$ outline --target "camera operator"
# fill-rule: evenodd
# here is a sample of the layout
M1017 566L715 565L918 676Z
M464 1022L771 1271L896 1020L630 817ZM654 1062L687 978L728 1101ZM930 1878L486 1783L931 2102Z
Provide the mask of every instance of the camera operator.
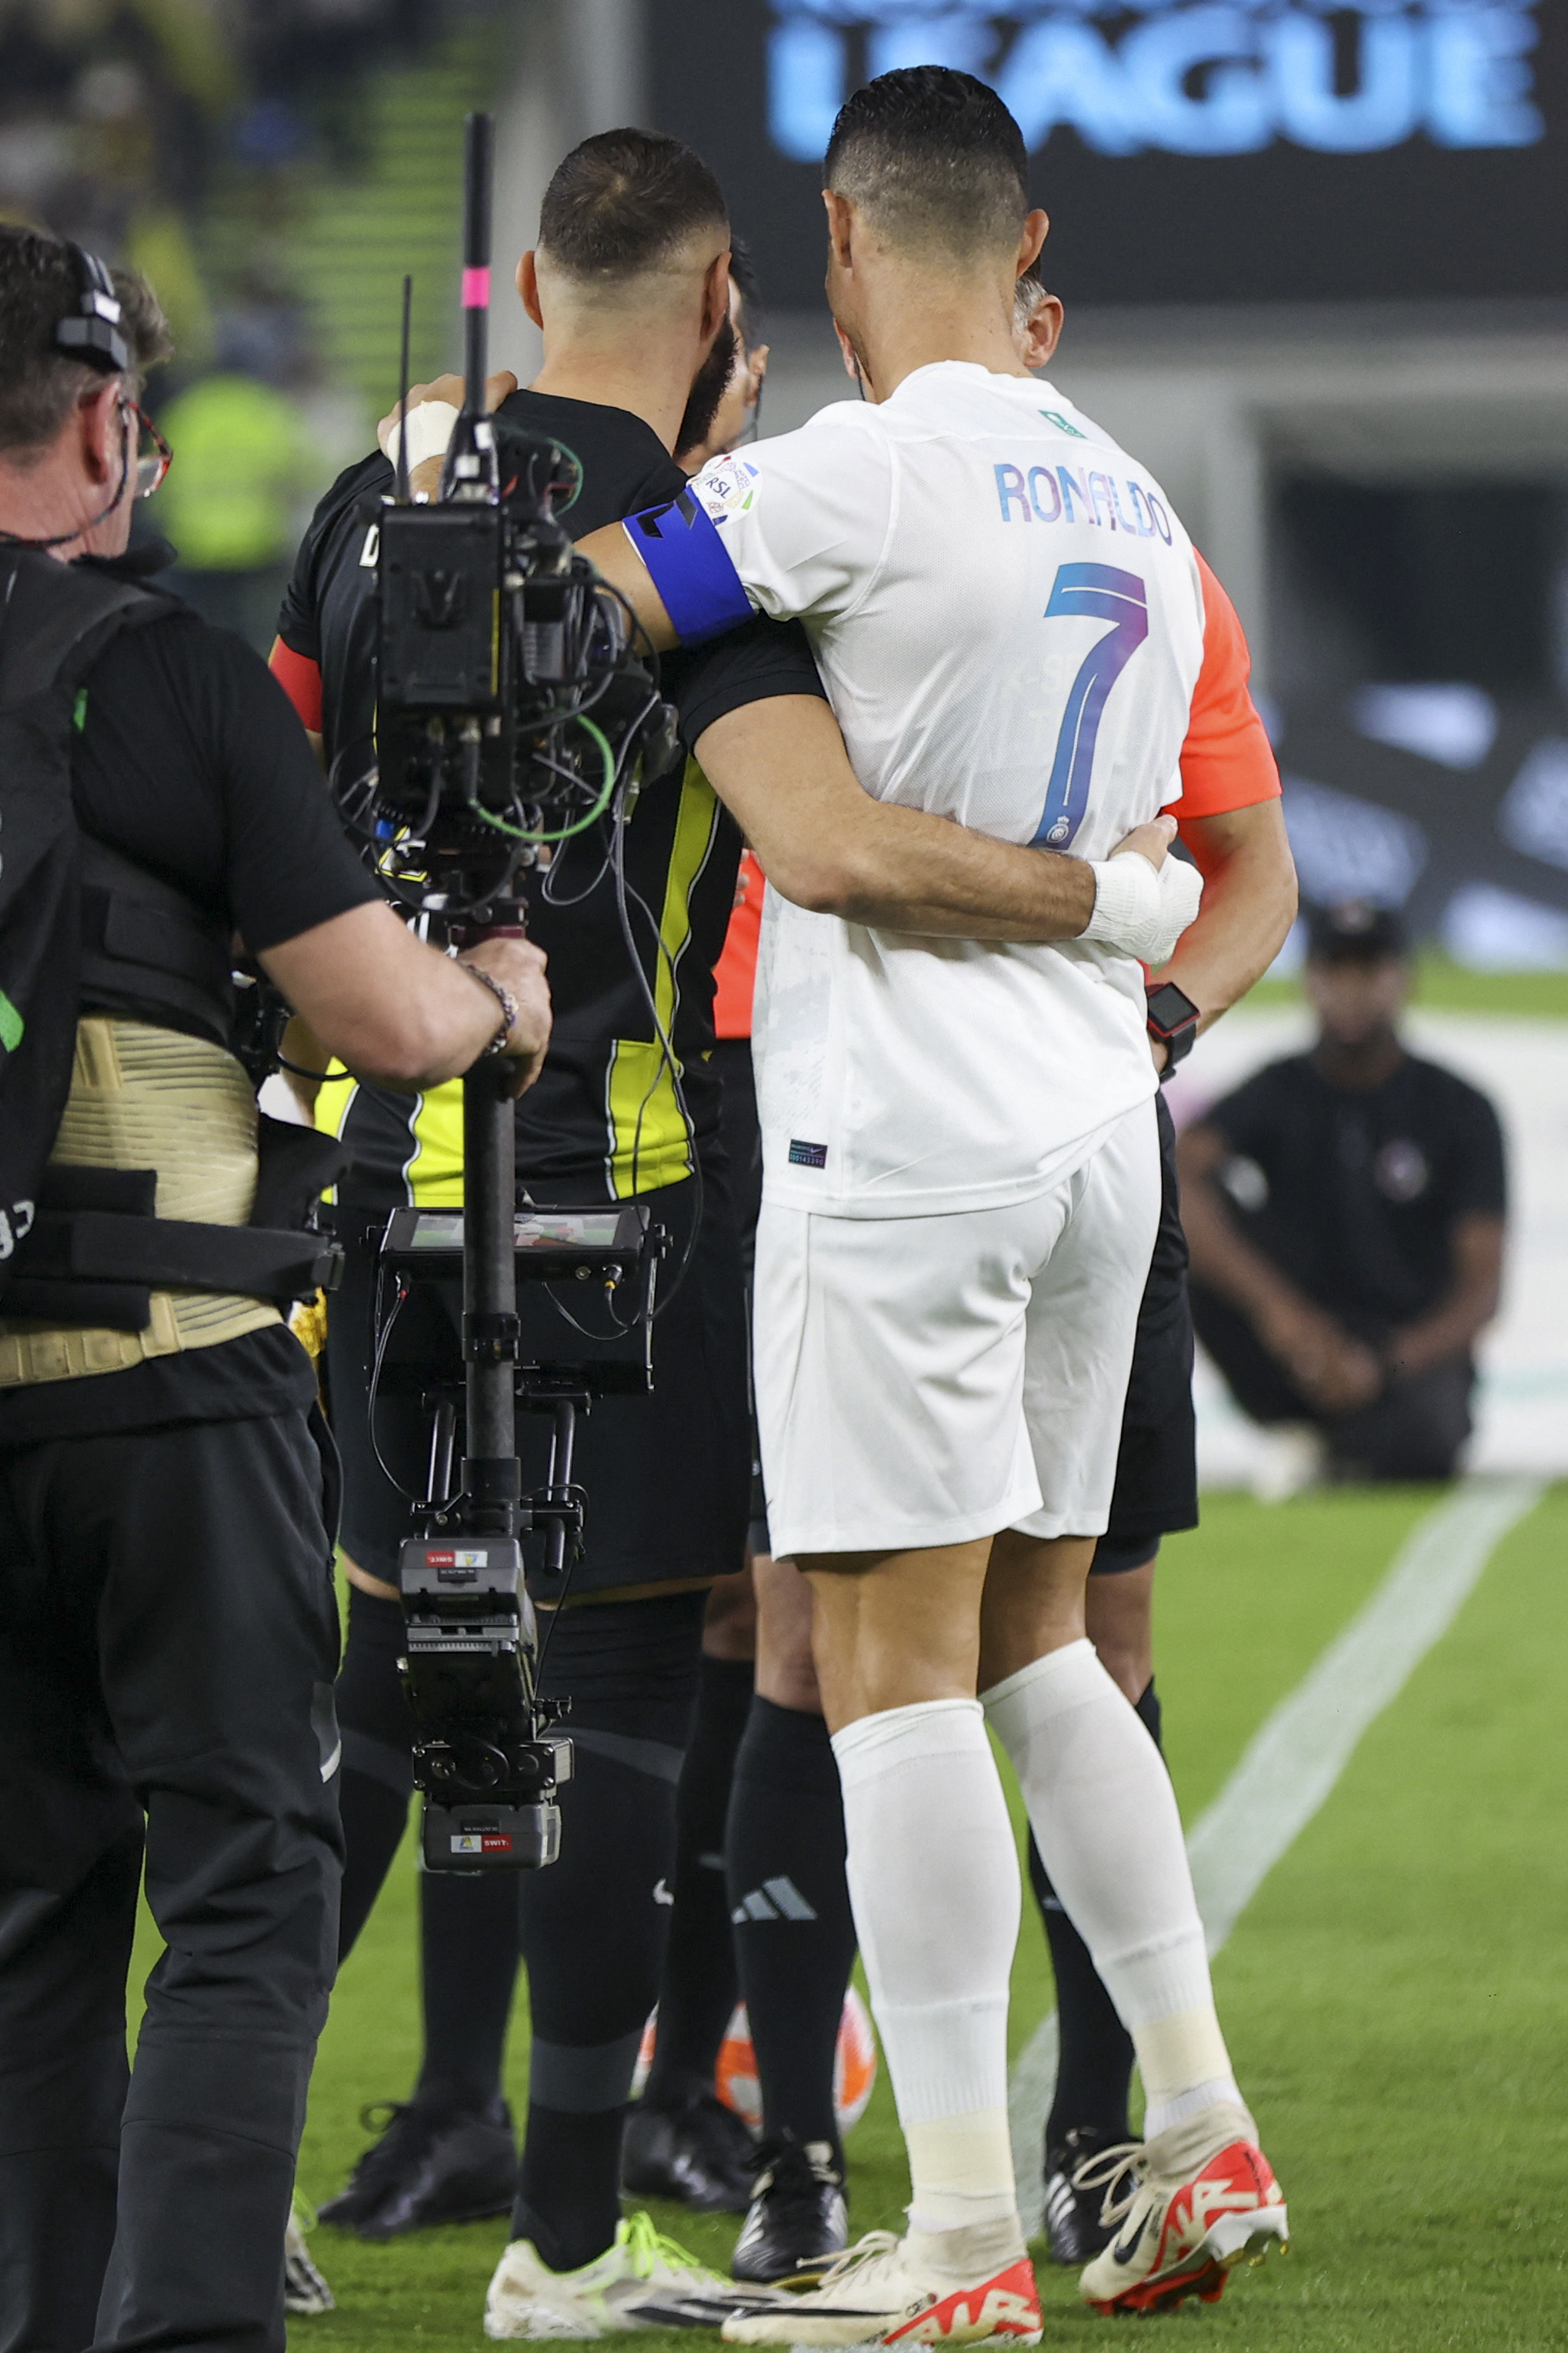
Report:
M332 1976L341 1856L331 1688L339 1645L331 1564L329 1454L317 1443L312 1372L273 1297L198 1280L142 1289L140 1325L121 1282L64 1282L57 1313L25 1313L51 1270L18 1248L0 1307L0 2341L10 2353L213 2346L279 2353L284 2343L281 2250L310 2070ZM529 1084L550 1032L542 954L513 941L482 950L483 980L419 944L380 900L339 834L298 722L254 653L146 585L157 552L126 554L133 501L163 479L136 401L144 372L171 348L151 289L51 237L0 225L0 715L8 730L0 799L11 861L56 779L69 860L56 966L18 958L37 900L1 873L7 995L0 1101L16 1150L22 1045L56 1021L70 1088L40 1190L39 1231L76 1230L50 1204L95 1191L122 1208L132 1174L156 1208L96 1221L235 1267L276 1236L256 1234L259 1125L251 1083L230 1051L234 935L337 1054L385 1084L422 1086L502 1050ZM167 1948L150 1978L134 2068L126 2065L126 1986L143 1862L148 1901ZM82 928L76 1008L58 1013L71 979ZM47 649L79 647L74 672Z

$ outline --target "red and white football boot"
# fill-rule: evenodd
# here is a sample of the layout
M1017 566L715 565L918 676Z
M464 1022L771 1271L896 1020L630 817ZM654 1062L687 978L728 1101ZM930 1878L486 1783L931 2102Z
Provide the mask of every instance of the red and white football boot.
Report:
M1146 2142L1112 2149L1079 2168L1073 2179L1079 2189L1103 2187L1102 2221L1117 2225L1111 2243L1080 2273L1079 2295L1104 2315L1142 2314L1168 2309L1191 2297L1216 2303L1231 2269L1244 2260L1256 2263L1289 2242L1284 2196L1265 2157L1252 2137L1255 2127L1246 2111L1226 2104L1210 2106Z
M993 2339L1025 2348L1040 2344L1043 2325L1033 2268L1026 2255L993 2275L961 2283L924 2271L904 2238L875 2231L847 2250L811 2290L751 2313L732 2313L723 2321L722 2337L736 2344L836 2347L880 2342L886 2346L967 2346Z

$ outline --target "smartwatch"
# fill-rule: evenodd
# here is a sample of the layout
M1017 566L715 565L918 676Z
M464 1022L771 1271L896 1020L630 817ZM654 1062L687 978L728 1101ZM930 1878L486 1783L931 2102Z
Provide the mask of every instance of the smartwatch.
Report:
M1163 982L1146 989L1146 1015L1149 1035L1167 1046L1166 1060L1161 1075L1163 1081L1191 1050L1195 1040L1200 1015L1199 1008L1173 983Z

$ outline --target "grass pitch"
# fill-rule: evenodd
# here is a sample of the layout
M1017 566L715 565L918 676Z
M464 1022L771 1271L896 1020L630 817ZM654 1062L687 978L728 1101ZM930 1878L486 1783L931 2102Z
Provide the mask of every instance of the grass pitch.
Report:
M1328 1804L1267 1881L1215 1965L1218 1999L1238 2071L1289 2197L1296 2242L1288 2257L1233 2276L1223 2303L1144 2325L1241 2353L1534 2353L1568 2345L1563 2189L1568 2178L1563 1788L1568 1779L1562 1663L1568 1651L1568 1490L1557 1490L1502 1543L1454 1627L1363 1740ZM1157 1654L1171 1764L1189 1822L1215 1795L1251 1734L1375 1587L1434 1491L1311 1495L1272 1509L1234 1497L1210 1499L1201 1531L1168 1543L1161 1570ZM412 1870L405 1859L343 1975L321 2048L300 2166L301 2190L321 2200L340 2185L364 2142L360 2105L407 2094L418 2055ZM424 2353L479 2353L483 2290L506 2233L500 2222L438 2231L375 2249L322 2226L311 2244L340 2300L333 2316L290 2324L292 2353L416 2347ZM898 2227L909 2189L885 2075L849 2144L853 2228ZM1110 2327L1078 2305L1074 2276L1040 2263L1047 2348L1090 2348ZM1038 1919L1028 1905L1015 1979L1014 2044L1020 2047L1052 2001ZM722 2266L737 2225L667 2208L658 2223L709 2261ZM510 2057L510 2093L521 2116L526 2086L526 2012L520 2003ZM649 2331L648 2351L702 2339Z

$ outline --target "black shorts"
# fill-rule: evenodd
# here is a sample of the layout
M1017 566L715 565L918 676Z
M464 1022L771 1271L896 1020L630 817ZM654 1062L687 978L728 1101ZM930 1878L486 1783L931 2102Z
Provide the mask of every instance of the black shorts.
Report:
M1162 1535L1194 1527L1198 1522L1194 1418L1192 1391L1194 1339L1187 1283L1188 1250L1181 1222L1173 1123L1163 1095L1156 1101L1163 1185L1161 1215L1150 1271L1139 1314L1110 1514L1090 1573L1110 1574L1142 1566L1153 1556Z
M720 1077L721 1087L721 1132L731 1176L745 1279L748 1333L751 1324L755 1234L762 1197L762 1142L750 1039L719 1039L710 1056L710 1068ZM748 1416L751 1474L746 1546L752 1554L772 1555L755 1419L754 1396L748 1377Z
M705 1158L701 1225L683 1281L674 1287L700 1190L693 1178L641 1198L673 1235L674 1247L661 1267L663 1306L654 1324L652 1395L597 1399L579 1420L574 1477L588 1495L584 1553L571 1577L568 1602L647 1588L694 1589L741 1566L746 1532L751 1457L744 1286L727 1172L721 1153ZM331 1302L327 1351L331 1418L343 1465L342 1546L363 1568L395 1584L398 1546L412 1531L405 1489L422 1498L427 1492L431 1420L419 1398L417 1374L452 1377L460 1366L458 1284L419 1284L399 1314L387 1345L374 1434L395 1486L375 1461L367 1418L376 1265L365 1219L344 1208L338 1217L348 1256L342 1284ZM520 1413L518 1426L524 1491L545 1483L550 1416ZM560 1598L531 1572L531 1584L542 1601Z

